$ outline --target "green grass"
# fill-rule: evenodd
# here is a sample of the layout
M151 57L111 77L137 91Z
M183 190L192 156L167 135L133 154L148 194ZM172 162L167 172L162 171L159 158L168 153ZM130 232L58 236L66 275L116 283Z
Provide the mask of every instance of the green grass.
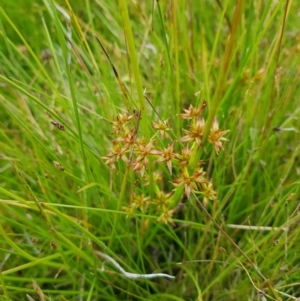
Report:
M51 0L37 1L11 1L5 0L0 10L0 300L130 300L263 300L263 293L266 300L295 300L300 297L299 214L299 141L300 119L298 14L296 1L158 1L60 1L57 5ZM205 200L199 191L191 192L188 200L182 186L175 187L172 183L177 181L181 170L177 160L173 157L172 176L165 162L157 162L158 155L149 155L149 162L143 176L121 159L116 162L114 170L104 161L118 135L113 135L112 127L119 113L136 114L128 124L134 135L134 146L143 136L147 144L153 138L153 148L160 151L174 143L174 152L178 154L186 143L180 140L191 121L177 116L191 105L200 107L204 99L208 102L202 114L206 122L201 146L189 142L193 154L185 172L193 174L200 160L206 173L205 178L212 181L218 200ZM230 130L225 136L229 141L223 143L224 148L217 156L208 139L216 115L221 131ZM103 257L109 255L127 272L139 274L165 273L176 278L130 279ZM170 140L159 136L151 123L168 119ZM172 193L161 208L155 202L160 191ZM125 153L132 163L137 159L138 148L130 146ZM163 223L163 208L172 215L167 223ZM64 130L59 130L52 121L64 125ZM116 68L119 78L118 82L109 59ZM138 205L138 196L142 196L145 202ZM155 176L158 171L161 177L158 183ZM108 58L96 38L108 53Z

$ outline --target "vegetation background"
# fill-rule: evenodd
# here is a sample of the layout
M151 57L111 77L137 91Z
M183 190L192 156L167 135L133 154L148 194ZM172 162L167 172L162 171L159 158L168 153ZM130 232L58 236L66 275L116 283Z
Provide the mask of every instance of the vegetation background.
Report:
M296 1L244 1L240 0L210 1L136 1L68 0L62 1L2 0L0 11L0 300L300 300L299 209L299 114L299 60L300 56L299 23L299 7ZM182 175L177 156L157 163L157 154L149 157L149 163L144 166L144 175L138 172L140 162L133 171L129 156L141 154L136 140L126 149L127 161L109 162L107 155L114 144L113 128L121 116L132 116L134 139L145 139L145 144L154 139L156 150L161 152L174 142L174 153L178 154L186 142L193 151L188 171L193 173L200 158L206 179L212 182L218 198L207 199L205 193L194 187L188 199L183 187L174 187ZM201 145L182 139L189 121L178 116L191 105L200 108L205 98L207 106L201 114L206 126ZM221 131L229 130L218 156L207 139L216 115ZM176 278L134 279L110 261L111 257L126 271L137 274L165 273ZM152 126L160 121L168 120L170 139L160 137ZM158 199L163 199L163 211L159 212ZM163 191L170 194L164 199ZM201 182L197 188L206 186ZM172 161L172 176L169 166ZM117 77L109 60L117 72Z

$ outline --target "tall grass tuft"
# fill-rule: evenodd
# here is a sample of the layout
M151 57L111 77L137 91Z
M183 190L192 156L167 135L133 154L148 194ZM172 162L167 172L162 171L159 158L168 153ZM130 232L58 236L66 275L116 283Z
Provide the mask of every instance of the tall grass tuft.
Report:
M39 2L4 0L0 8L0 290L0 300L299 300L299 127L299 59L298 16L296 1L132 1L62 1L44 0Z

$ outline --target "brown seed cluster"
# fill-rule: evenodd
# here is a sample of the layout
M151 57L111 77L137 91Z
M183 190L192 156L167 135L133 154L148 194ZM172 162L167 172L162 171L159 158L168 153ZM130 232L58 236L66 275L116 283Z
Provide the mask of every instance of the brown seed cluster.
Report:
M191 192L201 197L205 203L209 200L217 201L217 194L213 186L212 181L206 178L206 173L202 166L201 161L195 169L191 168L190 163L195 155L195 151L202 147L204 134L206 125L205 120L202 114L206 106L205 100L202 105L195 109L192 105L182 113L177 116L189 121L188 129L183 129L183 136L176 139L172 139L172 131L168 121L159 120L157 123L153 122L152 126L155 132L152 138L148 141L143 137L138 137L138 130L140 115L136 110L133 114L125 113L119 114L116 119L112 124L113 135L114 137L111 151L106 156L102 157L105 161L113 170L117 170L115 163L120 160L124 161L133 171L137 181L135 187L137 192L132 194L130 204L122 208L130 215L138 211L145 213L149 211L158 215L157 221L165 224L169 223L174 224L172 218L178 204L174 204L173 196L175 191L178 187L182 188L187 199L191 198ZM212 145L217 155L223 148L223 142L228 140L224 137L229 131L220 131L217 119L215 118L208 137L208 143ZM155 162L152 178L154 183L155 197L151 199L150 197L139 192L145 190L141 188L150 184L150 175L148 175L148 167L150 159ZM163 173L164 168L162 164L164 164L170 176L164 180ZM168 192L164 191L165 189L172 190Z
M53 125L58 129L62 131L66 130L65 129L64 125L56 121L51 121L52 126Z
M59 170L62 171L64 171L64 167L58 162L57 161L53 161L54 167Z

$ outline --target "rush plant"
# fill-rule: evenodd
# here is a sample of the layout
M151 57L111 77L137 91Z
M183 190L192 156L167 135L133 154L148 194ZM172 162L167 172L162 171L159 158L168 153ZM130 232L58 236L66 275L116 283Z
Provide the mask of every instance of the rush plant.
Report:
M299 300L299 240L299 149L300 114L299 99L299 16L297 2L288 0L271 1L215 0L192 1L70 0L58 1L2 0L0 10L0 300L88 300L155 300L166 301L200 300Z
M180 187L184 187L184 195L186 199L190 199L191 193L199 195L205 205L209 200L217 202L217 194L213 187L212 180L207 178L204 167L204 161L200 160L193 170L190 165L193 159L192 155L198 152L215 152L217 155L223 148L222 142L228 140L224 137L230 130L220 131L217 119L215 118L207 141L203 141L203 136L205 129L205 121L202 114L206 106L206 100L202 105L195 109L191 104L182 114L178 114L177 118L181 118L188 121L187 128L182 130L182 137L174 138L173 131L169 124L168 120L160 120L151 124L154 131L153 135L147 144L145 136L139 136L139 131L140 113L135 111L131 114L126 112L117 115L116 120L112 122L112 150L103 158L113 171L118 172L116 165L119 161L123 161L133 172L133 177L131 180L137 183L129 195L129 204L122 209L131 214L137 211L145 213L150 212L160 216L156 220L165 224L170 223L174 225L172 218L173 215L180 206L184 199L182 196L179 200L173 199L174 191ZM149 178L148 167L150 159L155 163L154 176L154 189L155 197L146 196L143 191L149 184ZM168 174L164 175L166 169Z

